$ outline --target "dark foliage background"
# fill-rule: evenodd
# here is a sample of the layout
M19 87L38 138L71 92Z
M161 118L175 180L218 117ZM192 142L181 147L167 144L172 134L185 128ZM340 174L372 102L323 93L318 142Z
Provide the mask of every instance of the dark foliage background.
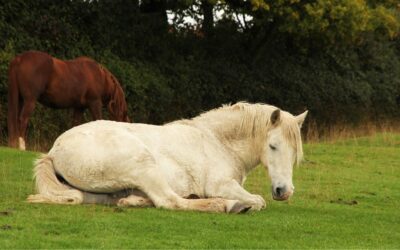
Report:
M9 61L17 54L27 50L40 50L63 59L70 59L83 55L91 57L103 64L119 79L125 91L130 115L134 121L159 124L176 119L191 117L201 112L227 103L241 100L273 104L295 114L310 109L310 118L322 127L338 124L356 124L367 121L398 120L400 116L400 43L398 36L398 11L389 0L386 5L378 5L373 1L366 2L365 6L371 7L376 19L371 20L372 26L340 26L340 20L330 20L332 29L321 29L315 25L324 22L318 19L309 20L313 13L308 7L295 1L277 3L265 1L269 5L260 10L241 1L226 1L226 16L217 22L208 16L206 7L221 8L216 1L157 1L113 0L92 1L74 0L0 0L0 132L1 144L5 144L7 136L6 118L7 100L7 72ZM45 147L58 135L70 127L70 112L51 110L39 105L29 126L30 141ZM203 26L179 26L179 20L173 25L167 23L166 9L181 13L194 4L200 5L198 12L204 16ZM228 17L229 11L252 15L251 25L242 27ZM300 14L300 21L293 23L277 9L284 8ZM353 13L358 19L360 13Z

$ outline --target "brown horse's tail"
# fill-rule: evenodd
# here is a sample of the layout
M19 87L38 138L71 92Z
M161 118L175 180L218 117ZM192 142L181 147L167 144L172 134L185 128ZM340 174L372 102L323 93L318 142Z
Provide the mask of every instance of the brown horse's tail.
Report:
M20 58L16 57L10 64L8 74L8 115L7 119L8 131L8 143L10 147L18 147L18 138L19 134L18 127L19 105L19 92L17 74L17 68L19 64Z

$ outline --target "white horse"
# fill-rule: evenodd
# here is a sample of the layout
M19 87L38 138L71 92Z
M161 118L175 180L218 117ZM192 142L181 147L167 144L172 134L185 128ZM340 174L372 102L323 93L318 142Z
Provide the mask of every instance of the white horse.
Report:
M38 194L28 196L28 202L40 203L76 204L89 203L116 204L120 206L153 206L173 209L238 213L253 210L259 210L265 207L265 201L261 196L249 193L242 186L248 173L260 163L267 167L272 183L272 192L274 200L286 200L293 194L292 173L293 165L299 163L303 156L300 129L308 111L300 115L294 116L273 106L262 104L250 104L242 102L212 110L190 120L180 120L160 126L141 124L132 124L109 121L95 121L72 128L61 135L55 142L50 152L36 161L35 175Z

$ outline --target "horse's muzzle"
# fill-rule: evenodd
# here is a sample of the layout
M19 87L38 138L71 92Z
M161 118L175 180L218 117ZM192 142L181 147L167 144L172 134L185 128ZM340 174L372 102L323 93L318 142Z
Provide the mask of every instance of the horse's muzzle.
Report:
M272 195L273 199L279 201L283 201L289 199L291 195L292 197L293 191L292 189L287 189L286 186L282 186L284 187L272 187Z

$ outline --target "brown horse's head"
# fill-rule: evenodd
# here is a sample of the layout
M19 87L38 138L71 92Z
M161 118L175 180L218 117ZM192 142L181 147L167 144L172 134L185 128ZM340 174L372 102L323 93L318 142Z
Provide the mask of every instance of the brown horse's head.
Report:
M127 104L125 100L125 96L121 86L118 81L111 73L106 71L106 74L108 74L107 78L109 82L110 86L111 85L109 89L111 90L110 96L111 96L107 107L110 114L112 120L124 122L130 122L130 120L127 114Z

